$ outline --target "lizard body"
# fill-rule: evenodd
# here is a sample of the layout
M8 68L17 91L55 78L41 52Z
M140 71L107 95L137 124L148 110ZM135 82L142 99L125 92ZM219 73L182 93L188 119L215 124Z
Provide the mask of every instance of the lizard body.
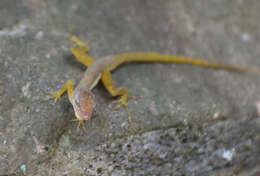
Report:
M94 101L94 97L91 91L101 79L105 87L112 96L121 96L119 106L122 105L124 106L128 114L129 120L131 123L131 117L128 109L126 103L130 97L127 89L122 87L116 88L113 82L110 72L119 66L120 64L128 62L159 62L166 63L187 64L196 65L202 67L208 67L218 69L232 70L236 71L245 72L260 72L260 71L256 69L252 69L245 67L234 66L230 65L220 64L213 62L209 62L201 59L195 58L190 58L182 56L177 56L157 53L147 52L130 52L118 54L116 55L106 56L101 59L95 60L87 54L89 48L84 43L74 36L70 39L79 47L70 49L75 58L88 67L79 83L75 89L75 91L71 80L69 80L64 84L60 90L50 94L57 99L67 90L69 99L73 106L76 118L77 119L73 121L79 121L81 125L84 120L89 120L91 117L93 109L95 105Z

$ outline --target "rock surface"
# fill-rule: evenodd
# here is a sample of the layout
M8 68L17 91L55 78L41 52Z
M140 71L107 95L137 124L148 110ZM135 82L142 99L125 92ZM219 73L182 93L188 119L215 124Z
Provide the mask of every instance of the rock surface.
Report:
M113 77L117 86L129 87L129 92L139 98L127 102L133 118L132 127L128 123L125 109L114 110L113 106L117 101L109 95L100 83L94 90L97 105L92 119L85 123L87 132L77 130L77 124L70 121L74 118L74 113L66 95L54 104L53 100L48 100L47 92L56 91L67 79L72 79L75 84L80 80L85 68L73 58L70 52L71 44L67 37L72 33L90 45L90 55L97 59L103 56L128 51L150 51L201 58L210 61L246 66L260 66L260 35L259 31L260 5L258 1L232 0L198 1L186 0L127 0L123 1L109 0L97 0L93 1L79 0L70 1L46 0L1 0L0 5L0 175L123 175L183 175L196 176L247 175L256 176L260 171L258 166L260 162L260 120L255 105L260 99L260 79L258 74L248 74L201 68L188 65L164 64L125 64L114 72Z

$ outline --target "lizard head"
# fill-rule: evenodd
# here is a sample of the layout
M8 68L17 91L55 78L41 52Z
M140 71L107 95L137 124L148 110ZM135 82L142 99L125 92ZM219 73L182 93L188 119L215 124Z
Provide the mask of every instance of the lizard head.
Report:
M94 108L95 105L94 100L94 96L90 91L83 89L79 89L78 91L74 91L72 100L71 100L77 120L77 121L81 121L88 120L91 118L92 112Z

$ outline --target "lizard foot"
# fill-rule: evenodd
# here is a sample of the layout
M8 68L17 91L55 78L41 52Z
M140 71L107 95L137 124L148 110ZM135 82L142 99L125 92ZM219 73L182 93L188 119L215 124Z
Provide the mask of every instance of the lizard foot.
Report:
M47 93L50 97L50 99L54 99L54 102L55 104L60 97L59 92L55 92L53 93L47 92Z
M119 100L118 104L114 107L114 109L118 109L122 106L124 107L128 115L128 120L131 125L132 123L132 119L131 114L128 108L127 103L126 103L128 99L136 99L136 97L134 96L122 96Z
M127 106L126 103L128 99L132 99L136 100L138 98L135 96L127 96L129 97L122 96L119 100L119 101L115 107L113 107L113 109L117 109L116 110L120 108L121 106L125 106L123 107Z
M84 132L86 132L87 131L85 126L84 125L84 120L79 119L70 120L73 122L78 122L77 129L78 132L80 128L81 125L83 128Z
M46 99L44 100L48 101L52 99L54 99L54 103L56 103L56 102L60 97L58 93L59 92L55 92L51 93L52 92L46 92L46 91L42 89L40 90L44 93L43 94L47 95Z
M83 53L86 52L88 52L89 49L87 44L86 44L75 36L73 35L74 36L70 36L70 40L76 45L78 46Z

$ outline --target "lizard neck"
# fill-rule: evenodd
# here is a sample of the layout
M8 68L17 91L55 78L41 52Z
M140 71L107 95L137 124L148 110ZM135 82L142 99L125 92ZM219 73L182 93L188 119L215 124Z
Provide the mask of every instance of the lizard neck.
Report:
M101 75L102 71L110 65L112 61L110 58L106 57L104 57L104 58L96 60L93 64L88 67L78 85L78 87L85 87L91 90L96 86L101 77Z

